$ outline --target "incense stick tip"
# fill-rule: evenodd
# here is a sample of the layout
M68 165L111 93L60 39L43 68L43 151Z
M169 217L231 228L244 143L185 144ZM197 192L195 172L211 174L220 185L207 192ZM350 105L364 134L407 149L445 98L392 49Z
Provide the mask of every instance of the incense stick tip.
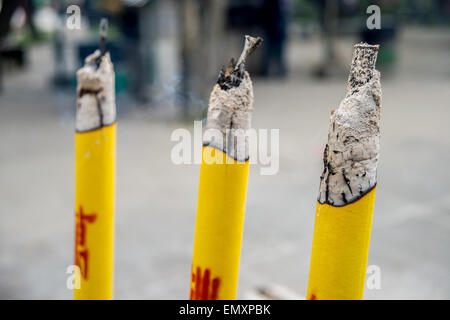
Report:
M378 51L379 49L379 44L372 45L367 43L361 42L356 44L355 43L354 48L360 48L371 49L375 51Z
M366 43L362 43L355 44L353 54L348 81L348 91L352 93L357 92L359 87L365 84L371 80L375 69L379 47L379 45L371 45Z
M100 35L102 38L106 38L107 34L108 25L108 21L107 18L102 18L100 22Z
M254 37L247 35L245 35L245 40L244 47L239 59L235 66L235 70L237 70L241 64L245 63L245 62L247 58L263 41L264 40L260 37Z

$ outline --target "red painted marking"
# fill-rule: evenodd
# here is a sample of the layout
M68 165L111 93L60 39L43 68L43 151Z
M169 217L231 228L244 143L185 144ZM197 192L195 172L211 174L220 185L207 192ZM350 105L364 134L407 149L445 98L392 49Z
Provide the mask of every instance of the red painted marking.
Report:
M206 268L202 275L202 271L200 267L197 267L195 273L193 271L191 277L191 281L190 300L217 300L219 287L220 287L220 280L218 277L211 279L211 270Z
M202 292L201 299L204 300L208 300L208 291L210 283L210 270L208 269L206 269L204 273L204 275L202 283Z
M88 279L89 252L89 251L86 247L86 235L87 223L91 224L95 222L97 218L97 213L85 214L81 205L78 212L75 212L76 220L75 243L75 263L80 269L81 274L84 279Z
M315 294L311 294L311 295L308 300L317 300L317 298Z
M220 280L219 278L215 278L213 281L212 286L212 291L211 300L217 300L217 297L218 291L220 284Z
M200 267L197 267L196 277L195 288L195 300L200 300L201 298L201 271Z

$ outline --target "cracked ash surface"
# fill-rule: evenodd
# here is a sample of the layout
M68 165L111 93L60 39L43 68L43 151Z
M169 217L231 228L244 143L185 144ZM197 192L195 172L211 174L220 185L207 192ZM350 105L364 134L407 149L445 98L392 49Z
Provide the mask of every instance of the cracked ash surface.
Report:
M251 127L251 118L253 110L253 86L250 77L242 63L239 68L227 75L221 71L218 82L214 87L210 97L208 109L206 131L204 136L203 145L208 145L223 151L233 158L239 161L246 161L249 156L249 138L244 132ZM226 89L224 89L224 84L227 84Z
M336 111L332 111L328 139L323 158L324 168L321 178L318 202L337 206L342 206L355 201L363 196L376 186L377 164L379 155L380 139L380 123L381 98L380 73L375 69L376 57L378 46L371 46L364 44L359 44L355 47L348 84L348 93Z

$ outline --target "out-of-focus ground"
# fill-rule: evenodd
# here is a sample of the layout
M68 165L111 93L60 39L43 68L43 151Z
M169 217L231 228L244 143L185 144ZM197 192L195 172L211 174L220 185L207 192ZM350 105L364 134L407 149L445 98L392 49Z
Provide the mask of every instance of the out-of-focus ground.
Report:
M450 299L450 125L450 42L448 30L405 29L399 40L398 63L394 70L383 74L382 143L378 185L368 265L378 265L381 270L381 290L365 290L366 299ZM48 84L52 55L49 47L38 47L32 50L30 68L25 71L6 75L4 92L0 97L0 298L68 299L73 296L66 286L66 268L73 263L74 219L73 209L74 183L74 95L50 90ZM292 39L289 46L290 76L285 80L254 80L255 110L253 124L255 128L280 128L280 170L276 176L261 176L258 166L252 166L250 173L238 297L242 298L249 289L271 283L286 286L302 295L306 294L316 199L322 167L322 150L327 137L330 108L336 107L345 94L346 75L323 81L311 79L309 72L320 56L319 42L315 39L303 41ZM199 171L199 165L173 165L170 159L172 130L179 127L193 128L193 123L174 122L160 116L161 110L152 111L129 108L118 121L115 299L184 299L188 297ZM350 63L353 39L340 40L341 57L346 64Z

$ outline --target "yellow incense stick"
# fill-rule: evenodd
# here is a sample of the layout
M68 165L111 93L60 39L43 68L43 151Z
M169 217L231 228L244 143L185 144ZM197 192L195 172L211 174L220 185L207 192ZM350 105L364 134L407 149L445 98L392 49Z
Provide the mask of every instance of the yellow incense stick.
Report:
M378 47L359 43L355 47L348 84L348 93L337 110L332 112L327 146L324 153L324 171L321 178L319 198L317 205L307 294L307 299L363 299L364 288L376 187L376 174L378 158L380 133L379 126L381 102L381 91L379 79L379 72L375 70L376 58Z
M76 188L75 193L76 234L75 253L75 264L80 267L81 283L80 289L74 289L74 299L112 299L113 289L114 214L115 158L116 132L116 124L92 131L75 133L75 162Z
M239 266L249 166L248 151L248 140L246 136L242 138L236 130L244 130L249 129L253 107L253 90L250 78L244 67L245 60L249 53L261 42L261 38L254 38L247 36L243 53L237 64L232 60L231 64L221 72L219 79L211 94L208 111L207 130L214 130L213 134L204 139L203 156L201 165L191 278L190 299L213 300L236 299Z
M355 202L343 207L335 207L328 204L317 203L315 226L308 287L307 298L311 300L319 299L323 300L336 299L362 299L363 295L366 271L371 228L376 187L367 194Z
M200 171L200 178L194 246L193 253L191 291L190 298L198 300L235 299L236 295L243 226L249 165L249 161L239 163L218 149L207 146L203 148L203 161ZM223 157L223 164L212 163L215 157Z
M80 288L74 288L74 299L112 299L113 295L114 237L115 179L116 129L116 117L114 87L114 70L108 53L103 53L98 50L86 59L86 65L77 72L78 86L78 101L75 140L75 208L76 226L75 249L75 264L80 268Z

